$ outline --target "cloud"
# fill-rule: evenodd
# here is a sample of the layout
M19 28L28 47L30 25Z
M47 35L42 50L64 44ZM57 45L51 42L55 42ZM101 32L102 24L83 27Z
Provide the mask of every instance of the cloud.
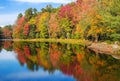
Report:
M76 0L13 0L15 1L22 2L35 3L69 3L74 1Z
M55 71L53 74L49 74L49 72L47 71L45 71L41 69L39 71L35 72L24 72L14 73L7 76L6 75L6 79L16 78L17 79L25 79L30 78L28 79L35 78L42 78L53 77L57 77L55 78L60 77L61 74L63 74L59 71ZM66 76L61 76L62 77L64 78Z
M4 25L14 24L15 21L17 17L18 13L11 13L9 14L0 14L0 26L6 26Z
M0 60L16 60L16 54L13 52L9 52L3 49L0 53Z
M11 78L23 79L28 78L33 78L46 77L50 75L46 72L41 71L40 73L38 72L23 72L15 73L14 75L14 73L7 76L6 78L10 79Z

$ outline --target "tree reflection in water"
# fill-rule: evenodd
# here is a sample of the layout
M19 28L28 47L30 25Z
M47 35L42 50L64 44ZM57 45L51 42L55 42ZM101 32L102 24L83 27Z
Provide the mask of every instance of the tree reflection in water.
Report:
M45 71L47 71L52 74L55 70L59 70L60 71L65 75L72 76L78 81L120 81L120 60L118 60L109 55L103 54L96 54L85 48L80 46L81 45L68 44L54 43L36 42L10 42L7 41L5 42L0 43L1 46L0 49L3 48L9 51L15 51L17 54L17 58L22 67L23 66L26 64L29 70L34 71L36 71L40 68L38 67L43 67Z

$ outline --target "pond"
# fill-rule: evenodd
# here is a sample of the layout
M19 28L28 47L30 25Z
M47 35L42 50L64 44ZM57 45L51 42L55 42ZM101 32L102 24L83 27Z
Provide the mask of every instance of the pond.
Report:
M0 81L120 81L120 59L117 59L110 55L102 54L96 54L88 49L76 44L53 43L41 42L17 42L7 41L3 41L1 42L0 43Z

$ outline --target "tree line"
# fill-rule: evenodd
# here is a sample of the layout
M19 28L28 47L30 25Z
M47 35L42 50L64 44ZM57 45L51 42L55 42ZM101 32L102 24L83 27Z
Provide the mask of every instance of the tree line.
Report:
M42 10L38 12L36 8L30 8L25 11L24 16L22 13L18 14L18 16L15 24L9 27L4 28L0 29L3 33L6 38L21 39L28 39L43 38L47 38L66 39L82 39L94 41L103 41L107 40L114 41L119 41L120 39L120 4L120 0L76 0L78 1L74 2L64 5L61 5L61 6L57 8L53 8L52 5L48 5L44 8L40 9ZM4 32L6 32L8 33L8 29L9 31L8 37L7 34Z

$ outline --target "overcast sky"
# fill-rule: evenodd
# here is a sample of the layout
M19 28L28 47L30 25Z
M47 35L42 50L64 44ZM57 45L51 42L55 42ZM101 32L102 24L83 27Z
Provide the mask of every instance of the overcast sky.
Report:
M18 14L20 13L24 13L25 10L32 7L33 8L37 8L38 11L40 11L40 9L44 7L48 4L50 4L54 7L57 7L61 5L62 4L67 4L67 3L75 1L76 0L0 0L0 26L2 26L10 24L14 24L15 21Z

